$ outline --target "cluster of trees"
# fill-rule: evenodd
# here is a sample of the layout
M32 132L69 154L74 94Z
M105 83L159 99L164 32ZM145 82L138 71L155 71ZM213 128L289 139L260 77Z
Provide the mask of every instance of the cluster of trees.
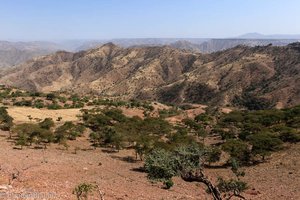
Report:
M74 108L80 108L84 107L85 104L89 102L89 97L86 96L82 97L73 94L71 95L62 94L58 92L52 93L48 93L34 92L24 91L16 89L10 88L4 86L0 86L0 99L1 101L5 100L5 104L9 105L22 106L41 108L53 109ZM9 102L8 100L10 100L10 104Z
M233 157L237 159L242 163L248 164L259 160L263 160L274 151L280 150L285 142L293 143L300 142L300 133L298 128L300 127L300 106L283 110L271 110L249 111L235 111L223 116L212 131L218 134L223 138L225 142L222 146L222 149L227 152Z
M144 119L137 117L127 117L118 109L107 109L99 110L96 109L92 110L83 110L83 115L82 117L85 125L93 131L90 135L90 140L95 147L100 146L108 146L118 151L122 148L132 148L135 150L137 158L143 160L144 156L153 150L153 149L160 148L167 150L172 150L178 146L185 145L201 144L204 130L201 125L197 126L197 132L192 132L190 127L184 124L175 126L172 125L162 118L157 118L147 117ZM211 152L210 162L215 162L215 156L220 155L220 148L213 148L206 152Z
M152 103L147 102L134 100L126 101L117 100L107 99L93 99L92 101L87 103L88 106L102 105L112 107L119 107L123 106L129 108L143 108L149 111L153 111L154 109L154 107L150 104Z
M44 94L42 93L37 93L39 94L33 93L35 94L28 94L31 99L25 99L23 96L22 99L17 101L18 100L13 99L13 105L18 106L23 106L39 108L45 108L53 110L68 108L81 108L89 101L87 97L80 98L76 95L72 95L68 98L59 94L53 93ZM51 103L48 102L50 101Z
M172 177L179 176L186 181L194 181L201 182L207 185L208 191L212 194L214 199L222 199L222 192L227 200L234 196L242 198L241 193L247 188L247 184L240 179L246 174L240 170L240 166L246 165L250 165L258 161L264 161L265 157L269 155L273 152L281 149L284 143L293 143L300 142L300 134L299 130L300 124L300 105L293 108L278 110L240 111L235 111L228 114L218 115L202 114L193 119L183 119L184 127L181 127L179 132L185 135L194 136L187 146L184 143L168 149L161 146L157 146L148 153L145 160L145 168L150 179L158 180L164 182L166 188L173 187ZM236 177L227 181L220 177L215 185L205 176L203 168L219 161L223 151L230 155L224 167L230 166ZM220 136L220 142L212 146L205 146L198 142L200 138L204 138L208 135ZM176 135L175 140L168 140L169 142L178 141L182 142L184 139Z
M65 145L67 140L73 140L82 135L86 127L91 130L89 138L94 147L105 146L117 151L124 148L133 148L136 153L136 159L145 160L145 169L150 179L162 181L167 189L173 186L172 177L179 176L186 181L195 181L203 183L208 186L208 191L213 195L214 199L222 199L222 193L226 194L229 200L232 196L242 197L241 193L247 188L247 184L240 179L245 173L240 171L240 167L264 161L269 154L282 148L284 143L293 143L300 142L300 106L288 109L278 110L234 111L228 114L210 113L201 114L192 119L185 119L177 125L172 125L165 120L166 117L178 114L179 110L175 109L159 111L160 117L154 118L146 114L144 119L137 117L127 117L117 107L121 106L132 107L141 107L148 111L153 111L154 107L150 103L133 101L128 102L96 99L92 102L87 98L82 98L76 95L72 95L68 98L52 93L44 95L45 100L53 102L49 109L61 109L59 102L65 105L69 102L73 102L69 107L81 107L85 105L107 105L105 109L96 108L88 110L82 108L82 118L83 124L75 124L71 122L67 122L56 128L52 119L48 118L37 124L26 123L17 125L11 130L15 135L16 145L25 146L34 144L46 146L53 142ZM227 181L219 177L217 184L213 184L204 173L203 168L219 162L223 153L228 153L229 157L223 167L230 166L236 177ZM10 130L14 123L3 106L0 110L0 128L4 130ZM208 135L220 138L217 144L205 146L205 139ZM30 105L43 107L45 103L38 98ZM40 97L45 94L29 94L35 97ZM0 95L11 95L11 92L2 92ZM254 108L261 108L255 104ZM251 107L254 101L250 100ZM21 105L29 103L24 101ZM17 93L13 95L25 95Z
M31 146L32 144L39 145L43 145L45 149L51 143L57 143L61 144L66 145L67 140L74 140L82 135L85 130L84 126L79 124L75 124L72 122L66 122L62 125L55 128L55 123L51 118L47 118L40 122L36 124L30 123L24 123L16 125L11 132L15 133L14 138L15 136L15 144L22 147L25 146Z

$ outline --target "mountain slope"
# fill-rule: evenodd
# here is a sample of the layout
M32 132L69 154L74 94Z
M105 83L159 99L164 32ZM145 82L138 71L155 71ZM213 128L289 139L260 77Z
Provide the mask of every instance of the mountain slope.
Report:
M110 43L98 48L77 53L60 52L27 62L15 68L3 72L0 83L25 89L46 92L60 90L74 90L80 93L92 92L107 97L116 97L126 99L135 98L157 100L176 103L191 102L219 105L248 104L259 104L264 101L268 106L275 105L279 107L300 104L300 44L296 43L283 47L266 46L262 47L252 47L240 46L220 52L209 54L194 53L187 51L183 51L166 46L158 47L144 47L122 48Z
M59 48L57 44L46 42L14 42L0 41L0 68L10 67L16 65L17 65L23 62L38 56L45 55L52 53L58 50Z

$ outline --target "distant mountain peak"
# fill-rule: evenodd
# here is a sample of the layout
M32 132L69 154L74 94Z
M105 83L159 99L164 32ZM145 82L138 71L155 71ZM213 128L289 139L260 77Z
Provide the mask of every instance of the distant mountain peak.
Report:
M247 33L239 36L236 38L247 39L300 39L300 34L277 34L265 35L260 33L254 32L252 33Z
M238 38L249 39L260 39L265 38L265 35L261 34L257 32L253 32L251 33L247 33L240 36L238 36Z

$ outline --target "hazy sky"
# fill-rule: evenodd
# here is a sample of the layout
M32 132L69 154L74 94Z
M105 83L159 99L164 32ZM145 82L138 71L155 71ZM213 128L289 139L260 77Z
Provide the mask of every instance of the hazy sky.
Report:
M300 34L300 0L0 0L0 40L8 39L25 40L75 39L100 39L123 38L168 37L231 37L250 32L259 32L265 34Z

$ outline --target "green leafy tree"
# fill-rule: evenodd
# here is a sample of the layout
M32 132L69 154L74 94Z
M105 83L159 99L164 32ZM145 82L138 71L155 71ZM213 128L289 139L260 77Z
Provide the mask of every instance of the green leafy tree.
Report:
M247 143L240 140L232 139L231 139L227 141L222 145L222 149L230 154L231 158L237 159L239 162L244 163L248 163L250 159L250 153L249 146Z
M145 162L145 168L148 174L148 178L165 182L165 187L168 188L173 185L172 177L177 176L181 176L182 179L189 182L193 182L194 181L204 183L208 188L212 195L215 200L222 200L221 195L218 188L212 184L208 178L204 175L202 165L202 159L205 153L204 149L196 145L191 145L187 146L182 146L177 148L171 152L161 149L154 149L151 153L147 155Z
M27 145L31 145L34 143L39 145L40 144L44 144L45 149L49 143L53 141L53 133L49 130L41 128L38 124L24 123L25 124L20 124L15 127L13 131L13 132L17 133L16 145L20 145L23 146Z
M260 133L249 136L248 138L252 146L252 154L255 155L260 155L264 161L265 157L265 156L270 155L271 152L274 151L278 150L281 148L282 142L278 137L273 135L269 133Z
M6 107L0 107L0 129L5 131L9 131L13 125L13 118L8 114L7 109Z
M65 141L68 140L76 140L76 138L81 136L85 130L85 128L83 125L77 124L72 123L74 122L68 121L62 125L56 128L55 133L56 142L60 143Z

